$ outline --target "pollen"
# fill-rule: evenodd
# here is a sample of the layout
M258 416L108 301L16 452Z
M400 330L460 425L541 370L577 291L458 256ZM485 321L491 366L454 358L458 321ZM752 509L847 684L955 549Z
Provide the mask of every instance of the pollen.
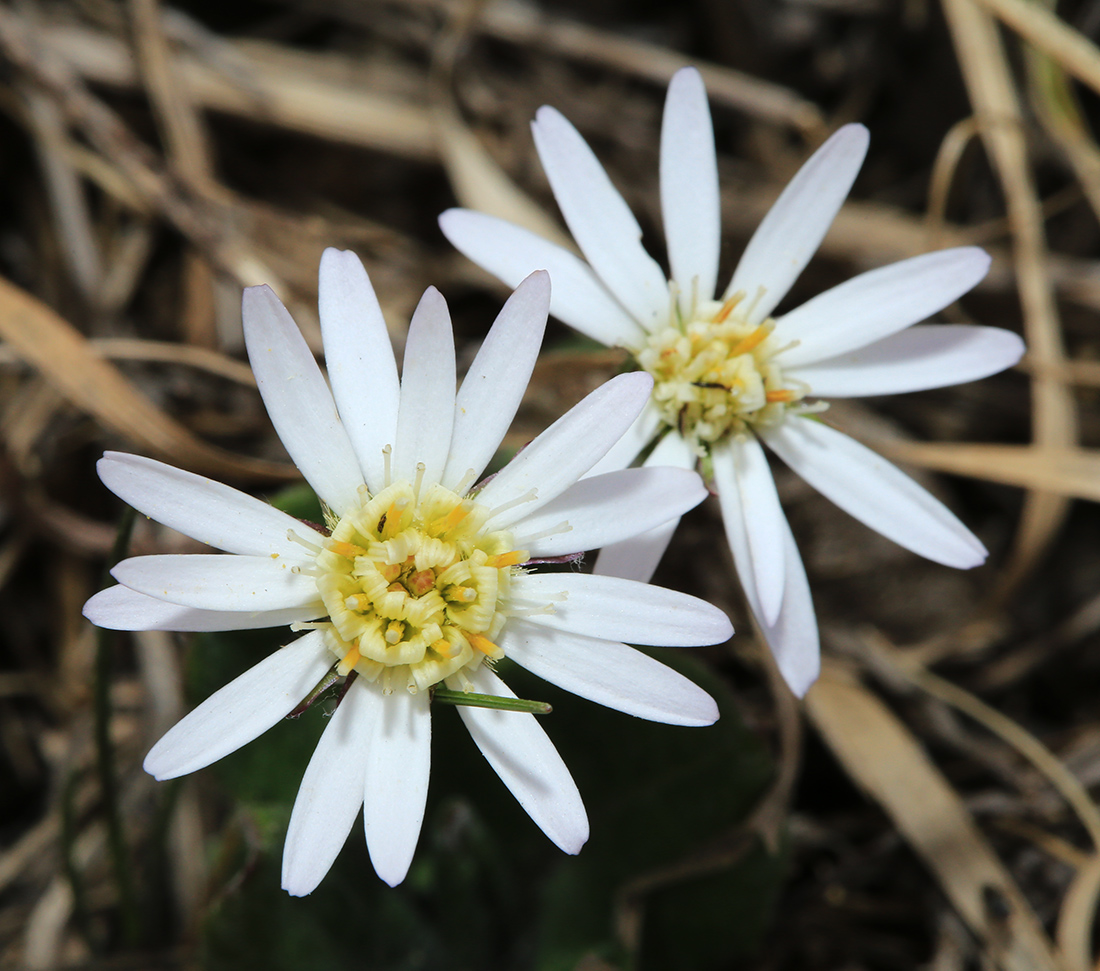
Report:
M417 482L394 481L376 495L364 494L360 505L337 522L305 572L314 577L329 615L325 641L338 660L338 672L346 677L351 671L392 691L402 686L413 693L505 656L495 641L509 615L508 598L513 572L530 557L527 551L516 549L511 532L486 526L495 511L418 476Z

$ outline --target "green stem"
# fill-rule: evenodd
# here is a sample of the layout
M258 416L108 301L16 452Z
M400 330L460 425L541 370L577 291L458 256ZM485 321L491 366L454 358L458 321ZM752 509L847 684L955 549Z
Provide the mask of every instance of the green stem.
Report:
M545 702L458 691L437 688L432 691L432 699L439 703L457 706L466 706L531 713L537 715L543 715L552 713L552 706Z
M93 937L84 879L78 868L75 856L75 846L77 830L76 792L80 776L74 771L70 771L65 782L62 795L61 820L61 852L63 869L70 884L73 900L73 911L75 922L79 931L89 946L95 950L97 943Z
M112 648L113 632L101 629L97 633L94 684L94 733L103 810L108 832L108 845L117 887L125 941L132 946L138 943L140 935L140 922L133 873L122 822L115 768L115 755L110 733L112 712L111 691L113 652ZM107 567L108 571L126 555L136 516L135 511L127 506L122 515L117 536Z

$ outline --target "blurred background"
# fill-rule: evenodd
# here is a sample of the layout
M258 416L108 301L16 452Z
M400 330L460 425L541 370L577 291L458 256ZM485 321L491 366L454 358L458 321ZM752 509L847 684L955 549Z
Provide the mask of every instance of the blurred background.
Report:
M1100 274L1098 114L1100 3L1090 0L617 0L221 0L12 0L0 19L0 968L708 969L985 969L1079 971L1095 966L1094 927L1100 886L1100 539ZM714 114L724 206L723 275L787 179L835 127L856 120L871 128L871 151L849 201L790 299L791 306L857 272L943 246L976 242L994 254L989 278L941 318L1009 327L1024 334L1030 351L1019 369L972 385L832 407L831 420L900 462L953 508L992 551L987 565L966 574L923 561L861 527L779 466L775 473L813 585L827 661L805 704L790 698L753 635L712 500L687 516L655 580L712 599L739 629L728 646L660 654L717 696L724 717L707 730L651 725L567 696L510 670L517 693L555 704L544 724L574 773L591 815L593 838L577 859L561 855L518 808L447 709L438 715L427 820L409 879L393 891L373 875L358 826L320 890L300 901L279 890L279 858L291 802L326 714L322 704L195 777L160 785L140 770L147 748L181 713L287 639L286 631L202 636L97 633L79 614L116 550L121 510L93 469L105 447L143 453L235 484L310 519L319 519L267 420L242 352L240 288L266 282L281 295L317 351L316 270L324 246L353 248L365 261L399 349L409 314L427 284L443 290L455 319L460 368L471 360L506 292L446 245L435 217L458 202L551 234L563 232L527 127L540 104L554 104L588 137L663 260L657 174L660 115L668 77L686 63L702 69ZM519 447L626 362L554 323L508 448ZM140 518L128 543L131 552L196 551L193 542Z

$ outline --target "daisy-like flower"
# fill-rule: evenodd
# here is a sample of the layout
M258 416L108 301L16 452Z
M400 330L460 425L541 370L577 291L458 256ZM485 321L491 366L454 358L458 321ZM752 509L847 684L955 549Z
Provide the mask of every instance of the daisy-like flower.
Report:
M140 512L229 554L157 555L125 559L112 571L119 584L91 597L83 612L95 624L112 629L210 631L294 625L308 631L212 695L168 732L150 751L144 768L160 780L202 768L249 742L293 711L320 682L346 676L345 692L308 765L293 809L283 856L283 886L295 896L311 892L328 871L362 806L367 843L376 872L392 886L404 879L421 829L428 783L433 688L515 699L492 668L504 656L571 692L636 716L681 725L709 725L719 714L712 698L681 674L624 644L697 645L725 640L733 631L722 612L696 598L620 578L531 570L536 562L614 543L682 514L706 496L698 475L681 469L628 470L585 476L635 420L651 394L652 378L642 373L623 375L596 390L522 450L505 468L473 489L512 421L539 351L550 298L547 273L533 273L508 300L457 392L452 328L444 299L429 288L411 320L400 381L384 321L367 274L355 254L329 249L320 262L320 314L331 390L289 313L267 286L244 291L243 314L248 354L268 413L287 450L326 508L327 528L313 527L229 486L142 457L109 452L98 464L103 483ZM460 715L481 752L536 823L566 852L578 853L589 831L578 788L546 734L529 712L461 706Z
M818 632L806 575L777 495L762 442L837 506L893 541L936 562L967 569L983 562L987 551L947 508L889 462L821 420L822 398L877 395L945 386L981 378L1015 364L1025 348L1017 335L997 328L941 325L911 326L955 301L986 274L990 257L974 246L933 252L862 274L777 317L771 316L819 245L854 182L868 147L868 131L858 123L842 127L809 159L785 189L752 237L727 287L716 296L721 228L720 200L714 139L705 89L698 71L685 67L672 78L665 103L660 148L660 193L671 280L642 246L640 226L581 136L555 108L542 107L532 125L535 145L562 214L586 261L519 227L480 213L454 208L439 218L444 235L465 255L512 286L537 266L550 270L554 285L550 313L596 341L628 349L656 382L651 400L631 430L596 469L623 468L656 442L645 463L693 467L701 461L717 489L725 528L745 596L791 688L801 696L820 672ZM649 579L676 526L674 521L642 537L602 551L595 572Z

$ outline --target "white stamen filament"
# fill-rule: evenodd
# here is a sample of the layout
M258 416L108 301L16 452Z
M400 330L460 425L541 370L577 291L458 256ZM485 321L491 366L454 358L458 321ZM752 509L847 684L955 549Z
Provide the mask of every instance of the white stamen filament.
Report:
M533 542L555 535L570 532L573 528L568 521L563 521L553 526L534 534L529 535L515 540L517 547L524 549L528 549Z
M453 490L454 493L461 496L465 495L476 478L477 473L473 468L468 469L463 477Z
M298 534L292 529L288 529L286 534L288 539L302 546L314 555L320 554L322 547L319 545L311 542Z
M501 513L527 502L536 500L538 496L537 488L533 488L526 493L508 502L502 504L490 510L486 518L486 522L490 520Z

